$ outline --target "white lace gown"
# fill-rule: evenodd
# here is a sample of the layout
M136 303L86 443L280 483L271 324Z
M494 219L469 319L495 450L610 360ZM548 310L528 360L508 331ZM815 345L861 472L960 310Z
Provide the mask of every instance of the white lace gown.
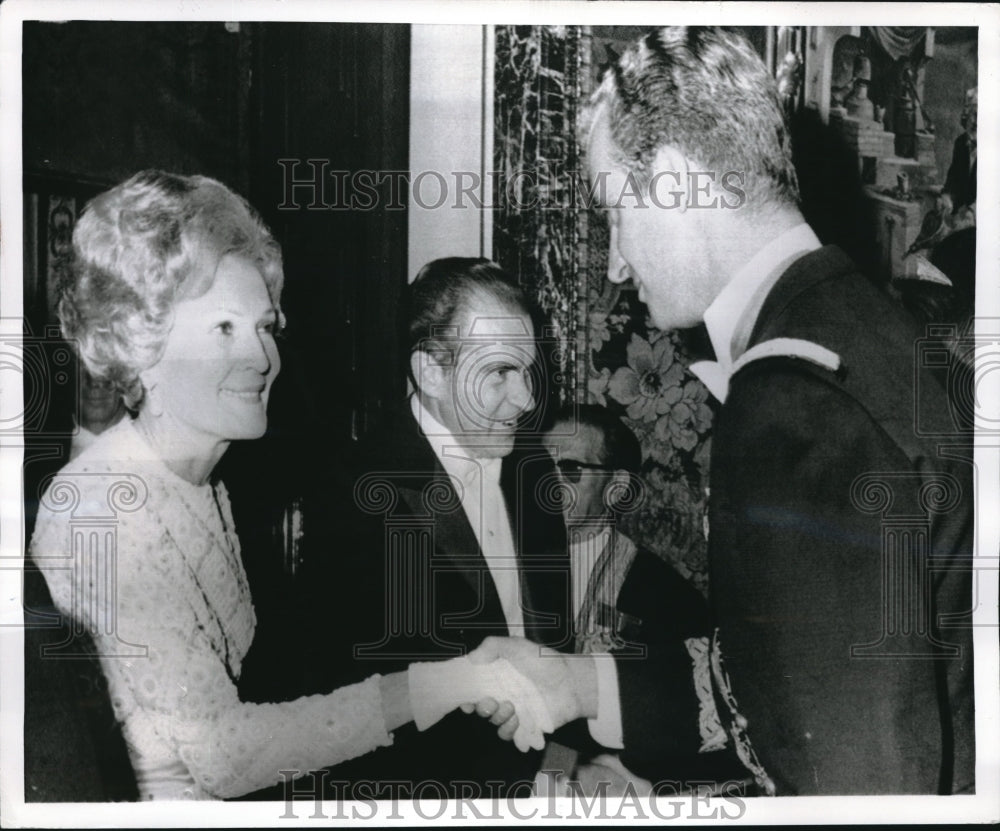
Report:
M127 419L101 435L97 441L60 471L43 496L30 553L44 574L56 607L93 640L105 675L115 715L121 723L142 799L202 799L235 797L290 778L279 771L308 771L332 765L393 742L384 725L378 677L325 694L274 704L241 703L234 683L254 635L255 619L226 491L222 484L195 486L170 472Z

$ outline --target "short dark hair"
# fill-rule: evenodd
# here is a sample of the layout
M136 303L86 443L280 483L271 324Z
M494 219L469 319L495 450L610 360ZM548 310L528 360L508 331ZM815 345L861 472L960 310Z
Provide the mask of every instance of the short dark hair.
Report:
M641 469L642 457L640 443L634 434L621 419L606 408L599 405L583 405L577 406L567 405L558 410L554 419L554 424L569 423L579 426L588 426L598 431L602 438L602 445L597 450L601 463L617 470L623 470L637 475Z
M433 260L424 266L408 289L404 302L404 312L406 319L406 346L407 356L430 343L440 342L443 348L451 337L441 331L459 324L461 315L468 307L472 298L478 293L487 293L504 305L519 309L532 317L532 308L524 293L510 275L496 263L484 258L450 257Z
M746 173L746 192L764 202L797 203L799 196L790 138L776 82L748 41L740 35L717 27L665 27L653 30L632 44L607 72L588 109L591 124L599 106L606 102L612 137L623 163L643 187L651 182L651 164L658 149L669 144L719 176L731 170Z

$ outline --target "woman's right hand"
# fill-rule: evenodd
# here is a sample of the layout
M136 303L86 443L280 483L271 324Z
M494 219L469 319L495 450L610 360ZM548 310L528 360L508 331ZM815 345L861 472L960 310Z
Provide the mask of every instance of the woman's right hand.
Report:
M469 660L475 663L486 663L506 659L533 688L539 694L553 723L552 729L581 717L593 718L597 716L597 674L593 659L586 655L567 655L522 638L490 636L469 655Z

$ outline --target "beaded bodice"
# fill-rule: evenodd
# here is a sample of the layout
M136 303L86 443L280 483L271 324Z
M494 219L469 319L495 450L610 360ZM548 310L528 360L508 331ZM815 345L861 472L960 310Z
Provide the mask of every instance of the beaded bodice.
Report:
M226 490L222 484L192 485L171 472L126 420L108 431L57 475L43 497L30 553L44 573L57 608L91 635L105 674L116 718L120 721L143 798L208 798L240 795L282 781L280 770L309 770L330 765L392 742L384 728L377 678L324 695L277 704L250 704L239 701L235 682L254 635L255 618Z

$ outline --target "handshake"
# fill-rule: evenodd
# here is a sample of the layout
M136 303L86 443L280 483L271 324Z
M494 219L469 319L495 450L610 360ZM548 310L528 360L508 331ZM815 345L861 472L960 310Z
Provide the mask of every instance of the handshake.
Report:
M408 673L409 695L414 721L418 729L425 730L451 711L459 707L468 713L475 711L496 725L501 738L514 741L520 751L544 748L544 735L577 718L597 716L596 675L592 657L561 653L521 638L503 638L489 637L468 656L441 662L411 664Z

